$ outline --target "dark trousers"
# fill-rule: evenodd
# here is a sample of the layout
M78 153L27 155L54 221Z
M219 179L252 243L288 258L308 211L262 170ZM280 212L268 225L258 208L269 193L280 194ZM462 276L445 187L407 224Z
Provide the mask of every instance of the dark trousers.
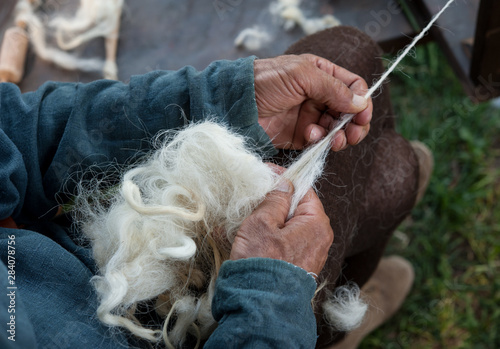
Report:
M391 105L388 86L384 85L382 89L373 99L374 109L370 132L362 142L343 151L330 153L327 162L323 177L317 185L323 205L330 218L335 237L326 266L320 276L320 281L328 281L328 290L352 281L363 287L375 270L383 254L388 241L395 229L409 213L415 203L418 181L418 163L415 154L408 141L395 132L395 118ZM296 54L311 53L325 58L361 76L371 86L384 71L381 58L382 52L378 45L365 34L354 28L341 26L329 29L304 38L289 48L285 54ZM343 339L344 333L332 332L324 321L321 307L316 308L319 337L317 347ZM284 164L293 154L280 153L276 160ZM320 292L317 304L321 304L326 292Z

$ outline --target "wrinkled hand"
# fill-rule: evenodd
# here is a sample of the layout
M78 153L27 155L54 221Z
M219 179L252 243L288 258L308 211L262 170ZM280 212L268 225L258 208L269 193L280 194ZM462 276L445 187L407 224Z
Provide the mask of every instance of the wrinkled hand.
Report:
M269 193L267 197L243 223L236 235L229 258L233 260L255 257L278 259L291 263L309 272L319 274L323 268L328 256L328 252L333 240L333 233L328 216L324 212L323 206L315 192L311 189L299 204L294 215L290 220L286 221L290 207L293 190L292 182L284 180L277 189Z
M325 136L334 126L334 118L338 118L341 113L357 114L344 131L339 131L332 145L332 150L340 150L346 148L348 144L353 145L357 144L365 137L369 130L373 107L371 99L367 100L363 97L368 89L366 82L359 76L320 57L309 54L302 55L289 55L268 59L257 59L254 64L255 84L255 91L259 117L259 123L270 137L276 147L284 149L301 149L309 143L317 141Z

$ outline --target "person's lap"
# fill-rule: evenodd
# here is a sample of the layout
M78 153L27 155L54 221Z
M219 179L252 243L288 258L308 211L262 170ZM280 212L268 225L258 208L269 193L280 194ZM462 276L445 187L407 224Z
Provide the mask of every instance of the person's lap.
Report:
M331 152L328 157L323 177L317 184L321 201L330 219L335 236L328 260L320 276L320 282L327 280L329 290L353 281L360 287L364 285L376 269L392 233L414 206L417 191L418 177L418 162L409 142L396 133L394 127L394 118L388 89L385 85L380 94L373 99L374 108L370 131L366 138L359 144L337 153ZM381 59L382 53L379 47L365 34L354 28L348 27L335 27L304 38L289 48L286 54L297 54L310 53L326 58L360 76L370 85L384 72ZM319 336L317 347L340 340L345 334L340 332L332 332L331 327L326 324L320 307L316 308ZM276 157L279 163L285 163L293 154L289 153ZM318 305L325 296L323 291L318 297Z

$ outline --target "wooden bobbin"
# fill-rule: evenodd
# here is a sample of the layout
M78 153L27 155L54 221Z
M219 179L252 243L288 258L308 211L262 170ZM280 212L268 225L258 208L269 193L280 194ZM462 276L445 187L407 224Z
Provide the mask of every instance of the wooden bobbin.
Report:
M25 29L18 27L13 27L6 30L0 52L0 82L12 82L17 84L22 80L29 41L28 35Z

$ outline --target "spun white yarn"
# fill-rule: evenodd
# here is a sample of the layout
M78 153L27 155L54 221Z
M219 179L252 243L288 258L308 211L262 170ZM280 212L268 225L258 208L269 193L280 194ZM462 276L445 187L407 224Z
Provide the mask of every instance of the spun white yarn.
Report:
M300 157L288 168L283 175L287 179L291 180L294 185L295 191L292 200L292 202L288 217L292 217L298 204L306 194L309 188L313 187L316 181L322 173L325 161L332 142L337 132L350 122L355 114L344 114L336 127L332 129L326 137L302 153ZM375 91L379 88L389 75L416 44L431 28L435 22L455 0L449 0L447 4L440 10L418 36L409 44L380 78L367 92L364 97L367 99L371 97Z
M359 326L362 322L368 306L360 297L361 292L359 288L356 284L352 283L344 286L337 287L334 291L322 305L325 318L330 325L338 331L351 331Z
M46 26L35 12L40 3L36 2L32 3L28 0L19 0L16 9L16 22L26 23L31 42L37 55L42 59L53 63L65 69L72 70L79 70L88 72L103 71L106 78L117 79L117 69L116 62L106 61L95 58L80 58L75 55L64 51L75 48L97 37L112 37L120 16L123 0L82 0L81 5L75 17L71 19L66 19L59 17L52 20L49 26L55 29L57 41L59 48L49 47L47 43L47 35Z
M201 337L206 338L214 328L215 322L211 314L211 305L214 283L218 271L208 240L227 240L229 249L237 230L243 221L275 186L277 175L256 156L246 149L243 138L212 122L206 122L191 126L180 132L167 144L163 144L145 163L126 172L123 177L119 191L113 196L110 208L100 206L92 190L77 198L77 210L84 215L82 230L92 243L94 257L99 268L99 275L93 279L100 301L97 313L101 321L109 325L125 327L138 336L154 342L163 338L166 344L176 346L181 344L190 328L200 332ZM164 323L164 331L148 329L129 318L128 311L142 301L154 299L163 294L170 300L161 306L163 314L176 315L177 320L172 330L168 334ZM197 297L191 289L199 283L210 287ZM224 251L227 259L229 251Z

